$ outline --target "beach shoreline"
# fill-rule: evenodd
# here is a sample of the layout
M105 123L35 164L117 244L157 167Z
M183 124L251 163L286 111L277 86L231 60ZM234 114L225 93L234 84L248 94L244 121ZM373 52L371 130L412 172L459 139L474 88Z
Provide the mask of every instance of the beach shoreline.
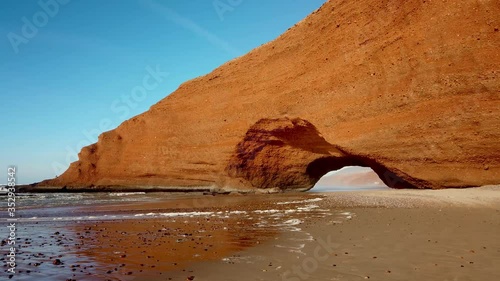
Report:
M481 188L434 190L368 190L321 193L243 194L142 194L128 193L107 195L106 204L101 203L55 208L22 209L22 227L19 231L20 243L20 274L13 280L68 280L200 280L425 280L492 280L500 278L500 271L495 265L500 263L500 242L497 238L500 231L500 186L486 186ZM93 202L100 194L73 195L76 200Z
M291 239L297 239L297 233L284 233L265 243L233 255L225 260L199 263L189 267L183 272L171 273L171 280L184 280L191 275L197 280L282 280L286 281L313 280L494 280L500 279L500 242L497 237L500 232L500 186L490 186L473 189L448 190L400 190L323 193L325 199L320 206L330 206L333 212L348 214L345 221L337 221L327 217L301 224L302 233L308 233L310 238L298 251ZM290 248L288 252L276 252L278 246Z

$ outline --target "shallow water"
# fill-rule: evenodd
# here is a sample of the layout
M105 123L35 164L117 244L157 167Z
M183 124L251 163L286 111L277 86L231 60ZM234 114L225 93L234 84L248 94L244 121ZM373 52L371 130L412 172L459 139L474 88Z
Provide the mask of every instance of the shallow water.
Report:
M197 261L222 259L237 251L253 246L274 236L280 232L301 232L301 224L310 219L331 215L330 210L320 207L322 196L315 194L232 195L208 195L177 193L45 193L41 194L17 194L16 233L17 238L16 271L13 280L65 280L69 278L80 280L127 280L139 276L152 276L164 274L170 270L177 270ZM2 224L10 222L6 212L1 212L0 217ZM299 242L291 248L301 246ZM10 275L4 271L4 276Z
M200 193L193 193L193 194L181 192L177 193L157 192L148 193L144 192L90 192L88 193L78 192L70 193L16 193L17 209L28 209L50 207L78 206L99 205L118 203L135 202L147 202L181 198L199 194ZM4 195L0 195L0 200L6 196Z

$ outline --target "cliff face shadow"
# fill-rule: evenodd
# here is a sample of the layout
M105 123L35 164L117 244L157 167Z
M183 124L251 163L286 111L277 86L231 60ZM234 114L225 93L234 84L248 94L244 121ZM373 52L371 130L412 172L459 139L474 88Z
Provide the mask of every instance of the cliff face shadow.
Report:
M277 191L295 190L304 191L311 189L322 176L331 171L338 170L346 166L359 166L372 168L386 185L393 188L415 188L421 186L416 186L406 174L395 169L389 169L375 159L361 155L354 155L339 147L326 141L313 124L306 120L298 118L291 119L287 118L261 119L249 128L242 141L237 145L226 167L227 176L231 179L230 184L236 187L266 189Z

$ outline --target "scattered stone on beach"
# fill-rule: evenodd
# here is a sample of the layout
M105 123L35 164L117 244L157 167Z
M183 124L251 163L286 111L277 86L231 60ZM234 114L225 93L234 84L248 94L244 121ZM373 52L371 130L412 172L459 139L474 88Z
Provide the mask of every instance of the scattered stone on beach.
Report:
M106 132L96 143L82 148L78 161L59 177L34 184L30 188L53 187L102 190L112 186L136 187L146 174L158 186L176 186L184 190L196 190L201 183L210 182L214 190L224 187L262 188L264 193L271 188L304 190L309 188L326 172L354 162L373 166L383 181L393 185L425 188L466 187L498 182L498 123L497 119L498 75L497 39L492 34L498 27L490 26L498 22L498 1L467 1L449 6L440 1L404 1L378 5L373 1L329 2L274 41L222 66L211 73L186 82L173 93L142 114L122 123L117 129ZM345 51L345 56L332 56L341 49L352 44L360 46ZM218 107L205 106L208 100ZM341 26L334 21L350 21ZM241 109L251 104L251 111ZM481 35L480 41L469 39ZM426 33L431 40L420 38ZM200 109L193 115L191 108Z

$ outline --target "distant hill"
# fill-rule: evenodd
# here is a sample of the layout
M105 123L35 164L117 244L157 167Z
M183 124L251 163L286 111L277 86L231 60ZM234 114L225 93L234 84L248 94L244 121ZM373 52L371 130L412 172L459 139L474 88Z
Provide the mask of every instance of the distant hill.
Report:
M345 169L344 171L332 172L327 174L320 179L316 184L316 186L328 186L351 187L361 187L365 186L382 187L386 187L386 186L376 173L372 170L368 168L353 168L349 169Z

